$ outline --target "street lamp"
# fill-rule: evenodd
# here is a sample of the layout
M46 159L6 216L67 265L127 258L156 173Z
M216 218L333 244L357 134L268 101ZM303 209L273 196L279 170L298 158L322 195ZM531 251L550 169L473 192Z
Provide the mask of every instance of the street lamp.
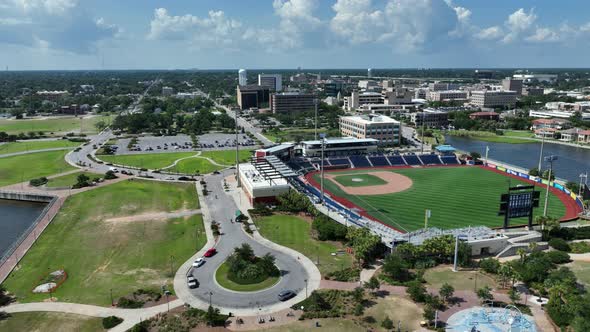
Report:
M212 307L212 298L213 292L208 292L209 298L209 306Z
M545 133L546 133L544 129L541 130L542 137L542 141L539 158L538 169L539 174L541 174L542 165L543 155L543 151L545 139Z
M305 279L304 282L305 282L306 298L308 297L308 279Z
M549 172L548 177L547 187L545 201L543 216L547 216L548 204L549 193L550 183L551 185L552 169L553 161L554 161L558 160L558 156L555 155L551 155L544 158L544 160L550 164Z

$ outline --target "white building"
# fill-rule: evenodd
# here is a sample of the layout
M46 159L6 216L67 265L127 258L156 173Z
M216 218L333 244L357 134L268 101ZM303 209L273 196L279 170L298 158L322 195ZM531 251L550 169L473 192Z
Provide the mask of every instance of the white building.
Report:
M166 86L162 88L162 95L165 96L170 96L174 93L174 89L171 87L166 87Z
M238 72L238 84L241 86L247 85L247 71L244 69L240 69Z
M401 128L401 122L384 115L368 114L369 115L355 116L341 116L339 122L341 135L345 137L353 137L359 139L376 139L379 143L379 145L390 146L400 144Z
M514 91L492 91L485 90L481 91L471 91L471 102L472 104L481 108L511 108L515 106L517 93Z
M375 139L359 139L351 137L346 137L342 138L329 138L324 141L324 157L337 156L349 156L352 154L366 154L376 152L378 149L378 145L379 141ZM322 152L322 140L313 140L311 141L304 141L300 143L302 155L306 157L320 157Z
M428 100L431 101L439 101L456 100L467 99L467 93L466 91L458 90L438 90L436 91L430 91L428 95Z
M389 105L397 105L412 104L413 94L409 89L405 88L389 88L382 91L383 103Z
M353 91L349 97L344 97L344 109L351 111L356 109L363 105L368 104L383 104L383 98L381 93L375 92L364 92L360 93L357 91Z
M260 86L267 87L271 90L277 91L281 91L282 89L282 75L280 74L259 74L258 77L258 85Z
M250 204L271 202L275 201L277 195L279 195L289 191L290 186L287 180L281 177L269 179L267 178L257 170L255 166L249 163L239 165L239 173L242 189L247 196Z
M558 79L558 75L554 74L515 74L514 73L513 78L518 79L520 79L524 81L524 83L529 83L533 81L544 82L550 82L550 83L554 82Z

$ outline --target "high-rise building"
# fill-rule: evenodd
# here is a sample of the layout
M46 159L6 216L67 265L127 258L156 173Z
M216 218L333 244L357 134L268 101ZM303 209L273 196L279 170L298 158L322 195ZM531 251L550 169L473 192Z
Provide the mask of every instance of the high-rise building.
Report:
M482 91L471 91L471 103L482 108L510 108L515 106L516 102L516 91L492 91L484 90Z
M273 113L295 113L307 111L311 111L315 109L315 102L316 96L312 94L288 93L275 93L270 95L270 106Z
M247 109L255 107L264 107L269 101L269 90L268 88L256 85L246 85L242 86L238 85L237 88L237 102L241 110Z
M241 86L247 85L247 71L244 69L240 69L238 72L238 84Z
M258 77L258 85L264 87L266 87L273 91L281 91L282 89L282 75L280 74L259 74Z
M504 90L511 91L515 91L518 96L522 95L523 85L523 80L521 79L517 79L509 77L506 77L506 78L502 80L502 86Z

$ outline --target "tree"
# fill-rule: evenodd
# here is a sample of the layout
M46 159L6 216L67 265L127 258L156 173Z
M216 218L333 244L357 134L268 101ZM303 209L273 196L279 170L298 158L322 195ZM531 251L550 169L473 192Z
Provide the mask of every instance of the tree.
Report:
M512 288L508 291L508 295L513 304L516 304L520 299L520 295L519 293L515 287L510 287Z
M436 313L434 308L431 307L433 306L427 305L424 308L423 316L424 318L428 323L429 326L430 324L430 322L434 321L435 317L436 317Z
M372 255L376 253L378 247L381 243L381 240L379 236L372 234L368 228L359 228L349 227L347 235L347 239L352 247L354 251L355 258L357 259L359 266L361 266L365 263L373 258Z
M477 152L470 152L470 154L471 158L475 161L481 158L481 154Z
M454 295L454 287L451 285L447 283L444 283L441 287L439 291L440 296L443 298L446 303L449 303L449 301Z
M408 288L407 286L406 292L414 302L416 302L420 303L425 301L426 295L426 290L423 284L418 280L414 280L410 282L408 282Z
M8 304L12 301L12 298L7 294L6 290L3 285L0 285L0 306L4 306Z
M374 276L372 276L369 280L369 281L365 283L364 287L374 292L375 292L375 290L379 289L380 285L380 283L378 279Z
M500 263L497 259L493 258L486 258L480 260L479 265L481 269L488 273L495 274L497 274L500 267Z
M392 320L387 316L383 319L383 320L381 324L381 328L382 327L387 330L390 330L394 328L394 324Z
M361 287L356 287L352 292L353 299L358 303L362 303L362 302L364 299L364 289Z
M107 126L107 123L103 120L101 120L94 124L95 127L99 132L104 130Z
M535 168L530 169L528 173L529 175L534 176L539 176L539 170L536 166Z
M493 296L491 292L491 288L487 285L477 290L477 294L478 298L483 302L481 303L491 300L493 300Z
M393 279L398 281L403 282L407 281L410 277L410 273L405 264L402 258L398 252L394 252L386 257L384 261L382 269L385 274Z

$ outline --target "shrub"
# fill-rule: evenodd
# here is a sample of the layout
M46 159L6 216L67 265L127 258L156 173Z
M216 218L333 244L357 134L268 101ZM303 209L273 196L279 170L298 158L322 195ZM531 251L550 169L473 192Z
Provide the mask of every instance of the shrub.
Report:
M106 172L104 178L106 180L116 179L117 177L113 171L110 170Z
M353 281L358 281L360 277L360 271L358 268L350 267L351 268L346 268L344 269L331 272L326 275L326 279L340 281L348 282Z
M551 238L553 239L549 240L549 245L553 248L560 251L570 252L571 251L571 247L569 245L564 239L558 238Z
M338 241L342 241L346 239L347 230L346 226L341 224L322 214L313 219L312 228L316 231L318 240L322 241L333 240Z
M135 309L143 307L145 303L142 301L131 299L124 297L120 297L117 303L117 306L123 308Z
M383 321L382 320L381 327L383 327L385 329L390 330L394 328L394 324L392 320L391 320L387 315Z
M364 312L364 306L360 303L356 305L353 312L355 316L361 316Z
M570 257L566 252L560 251L551 251L547 253L547 256L552 263L557 264L564 264L570 262Z
M408 286L406 290L407 293L414 302L416 302L420 303L425 301L426 299L426 294L427 296L426 290L424 286L420 281L416 280L410 282L408 282Z
M42 178L38 178L30 180L29 184L32 186L37 187L44 185L48 182L48 179L45 177L40 177Z
M590 244L587 242L574 242L570 244L572 254L573 253L586 253L590 252Z
M479 265L481 269L488 273L495 274L497 274L501 264L500 263L497 259L491 258L481 259Z
M103 318L102 321L103 328L108 330L118 325L123 322L123 319L119 317L115 316L110 316Z

